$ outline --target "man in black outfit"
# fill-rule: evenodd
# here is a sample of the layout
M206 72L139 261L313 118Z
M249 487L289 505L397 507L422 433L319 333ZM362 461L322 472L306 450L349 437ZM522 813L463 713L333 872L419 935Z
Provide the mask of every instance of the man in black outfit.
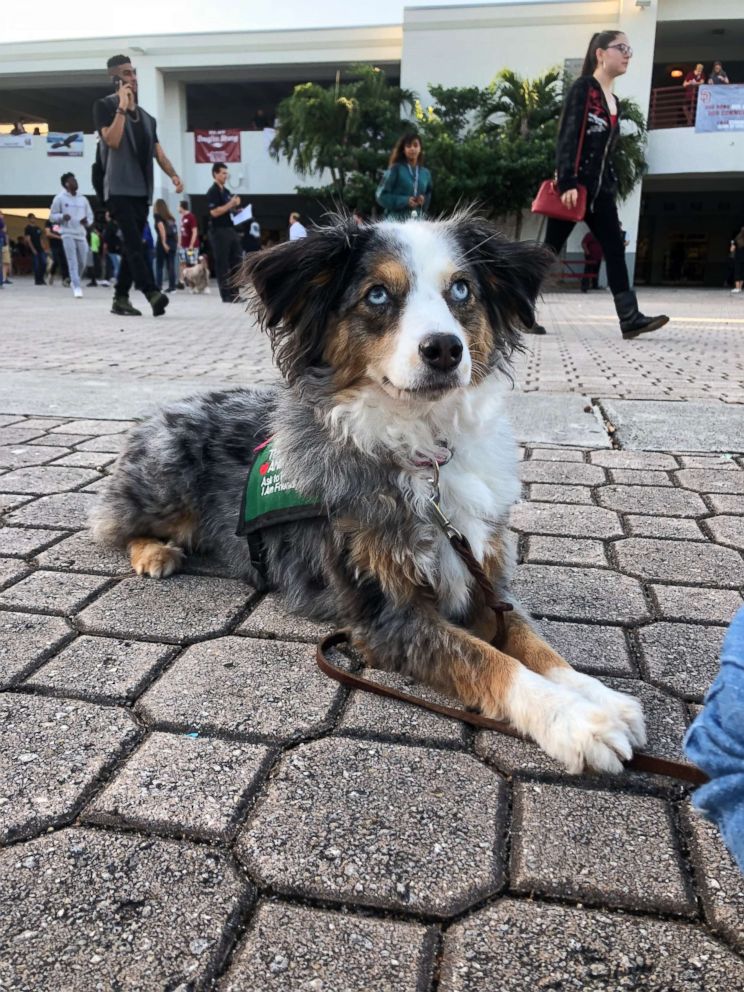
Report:
M225 184L228 177L227 166L223 163L215 163L212 167L212 174L215 181L207 193L207 203L210 215L210 242L213 252L213 259L222 301L227 303L238 302L238 296L235 288L231 286L229 281L232 274L242 262L242 252L239 238L229 214L240 207L240 196L230 194Z
M24 230L25 240L26 244L31 251L33 260L33 272L36 285L45 285L46 262L47 257L43 247L42 238L42 232L37 224L35 215L30 213L26 216L29 222Z
M129 56L117 55L108 60L107 69L114 82L115 92L97 101L93 108L94 124L101 137L99 148L103 173L103 197L122 234L122 258L111 312L118 315L142 315L128 300L132 282L143 292L151 306L154 317L163 314L169 301L167 296L158 290L146 258L142 235L153 196L153 158L172 181L177 193L183 192L183 184L158 142L155 119L137 104L137 77Z

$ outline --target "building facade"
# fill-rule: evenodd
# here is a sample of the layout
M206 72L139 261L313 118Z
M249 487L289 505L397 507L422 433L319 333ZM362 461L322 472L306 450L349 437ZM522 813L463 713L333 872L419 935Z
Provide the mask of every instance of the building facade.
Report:
M301 204L294 187L318 182L297 176L284 161L277 162L267 153L271 132L264 129L279 101L301 81L333 82L338 71L361 61L379 66L426 102L429 84L485 86L502 67L530 77L581 60L592 32L615 27L627 33L635 53L628 73L618 81L617 94L632 97L649 117L648 174L620 211L628 239L628 262L638 282L721 286L725 276L729 240L744 220L744 120L726 130L702 133L686 119L681 101L683 75L699 61L708 72L714 59L722 61L733 83L744 83L744 11L740 0L713 0L704 8L692 0L554 0L405 9L402 24L371 27L130 37L0 45L0 126L24 117L26 129L83 135L81 157L51 155L45 132L31 138L24 147L0 147L0 208L17 212L48 207L63 171L75 171L84 193L91 194L90 173L95 151L91 109L94 100L111 90L104 63L111 54L130 53L138 71L140 102L157 117L159 140L179 172L198 215L211 180L209 163L196 163L194 130L235 127L241 131L241 161L230 166L233 188L248 200L266 227L284 231L287 213ZM163 195L175 208L176 198L165 175L159 175L155 196ZM523 237L540 235L538 218L527 218ZM579 225L566 249L576 254L583 231Z

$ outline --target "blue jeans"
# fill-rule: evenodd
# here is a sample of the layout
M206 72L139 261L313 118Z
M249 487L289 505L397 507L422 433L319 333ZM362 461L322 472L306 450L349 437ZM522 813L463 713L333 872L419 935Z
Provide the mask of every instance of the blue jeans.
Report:
M685 738L685 750L688 757L709 775L710 782L698 788L693 795L693 804L717 825L727 846L744 872L744 606L737 613L728 630L722 647L720 672L707 694L703 711L694 721Z
M107 252L107 257L110 263L111 269L111 273L110 278L116 283L119 273L121 261L121 255L118 253ZM104 273L105 277L109 278L108 273Z
M47 256L45 251L33 253L32 258L33 272L36 285L41 285L45 284L44 279L45 279Z
M163 269L166 268L169 282L168 287L168 291L172 291L176 289L177 246L173 245L169 245L169 250L167 254L162 244L159 240L156 246L156 275L155 280L159 289L162 289Z

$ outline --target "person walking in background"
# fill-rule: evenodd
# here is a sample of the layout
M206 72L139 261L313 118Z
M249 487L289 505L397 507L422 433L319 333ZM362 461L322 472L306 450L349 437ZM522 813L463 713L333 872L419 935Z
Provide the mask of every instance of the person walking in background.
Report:
M728 85L730 82L728 77L720 61L714 61L712 68L711 73L708 79L708 85Z
M232 275L242 262L242 253L239 239L230 215L234 211L240 209L240 197L230 193L226 185L229 175L227 167L224 163L215 163L212 167L213 184L207 192L207 203L210 215L210 242L213 253L213 259L221 298L224 303L238 302L237 291L230 281Z
M32 260L34 279L36 285L45 285L46 263L47 257L43 246L42 237L42 231L38 226L36 218L32 212L26 216L29 222L24 230L25 242L32 254Z
M693 70L687 73L683 81L683 87L685 90L685 115L688 125L693 125L695 121L698 87L705 83L704 64L698 63Z
M158 289L162 290L163 270L165 265L168 275L168 292L175 292L177 280L176 276L178 241L178 230L176 222L165 201L161 198L155 201L154 210L154 219L156 234L156 270L155 279Z
M10 280L11 266L11 257L10 240L4 216L0 209L0 278L4 284L8 284L12 285L12 280Z
M734 286L730 293L735 294L741 294L744 287L744 226L742 226L739 232L731 242L730 249L734 264L733 272Z
M63 283L69 286L69 272L63 246L60 224L52 220L51 213L45 224L45 234L50 251L52 264L48 269L47 282L49 286L53 285L55 276L58 272Z
M121 236L117 225L110 212L105 211L105 223L102 235L104 260L103 261L103 271L107 278L110 276L115 285L118 278L121 260Z
M607 266L607 274L623 338L630 339L662 327L670 319L665 315L647 317L639 311L636 295L630 287L621 228L615 200L617 184L612 162L614 148L618 137L621 108L612 90L615 79L626 72L633 53L625 34L615 29L594 34L591 40L580 75L568 92L560 122L557 150L557 185L564 207L575 208L578 198L577 188L580 183L587 189L587 208L584 221L601 246ZM545 242L558 256L575 225L573 221L548 218ZM536 323L528 333L545 334L545 328ZM580 144L581 150L577 173L575 167Z
M151 268L147 263L143 242L143 234L154 189L153 159L170 178L177 193L183 193L183 184L158 141L156 120L139 105L136 71L128 56L118 55L108 59L107 69L114 85L114 92L96 102L93 109L95 127L101 138L98 147L103 178L102 198L119 226L122 237L122 257L111 312L118 315L142 315L128 300L133 282L145 295L155 317L164 314L169 298L157 288Z
M301 239L307 237L307 229L301 222L301 215L296 212L292 212L289 216L289 223L288 236L290 241Z
M425 215L429 208L432 195L432 177L430 172L424 165L424 153L419 135L413 132L405 132L396 143L389 159L388 168L384 174L376 193L377 202L383 208L385 219L404 220L411 218L419 218Z
M261 250L261 230L259 224L255 219L245 226L242 236L242 248L244 255L251 254L257 251Z
M195 216L189 209L188 200L181 200L179 204L180 225L179 268L178 289L184 289L182 278L184 268L189 267L197 263L199 256L199 233L197 220Z
M102 262L103 258L101 233L98 225L95 221L88 229L88 236L91 255L91 279L87 286L92 287L99 285L108 287L111 284L102 272Z
M581 283L581 292L586 293L591 289L598 289L598 275L603 257L602 246L592 232L588 231L582 240L582 247L584 255L584 271Z

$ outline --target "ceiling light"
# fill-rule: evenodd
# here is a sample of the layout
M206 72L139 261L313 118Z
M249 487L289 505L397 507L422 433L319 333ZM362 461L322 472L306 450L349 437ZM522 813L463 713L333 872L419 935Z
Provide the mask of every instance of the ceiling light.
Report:
M683 76L683 72L680 68L675 68L670 71L670 76L675 79Z

